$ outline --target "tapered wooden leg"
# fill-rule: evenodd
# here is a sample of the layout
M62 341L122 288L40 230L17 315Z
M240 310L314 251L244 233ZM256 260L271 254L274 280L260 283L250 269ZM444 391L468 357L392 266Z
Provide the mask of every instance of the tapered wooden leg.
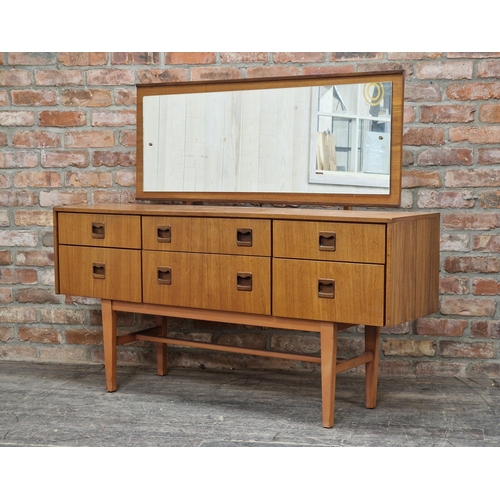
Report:
M378 370L380 343L380 327L370 326L365 326L365 351L372 352L373 354L373 360L365 365L366 377L366 408L375 408L377 403Z
M163 376L167 374L167 345L162 343L156 343L157 365L157 375ZM166 338L167 334L167 318L160 316L155 316L155 322L156 326L160 326L162 329L161 336Z
M108 392L115 392L117 387L116 380L116 327L116 312L112 309L112 300L102 299L102 312L103 334L104 359L106 379L106 388Z
M330 428L334 426L334 412L336 381L336 367L337 349L338 327L337 323L322 323L320 332L321 352L321 370L322 392L322 413L323 427Z

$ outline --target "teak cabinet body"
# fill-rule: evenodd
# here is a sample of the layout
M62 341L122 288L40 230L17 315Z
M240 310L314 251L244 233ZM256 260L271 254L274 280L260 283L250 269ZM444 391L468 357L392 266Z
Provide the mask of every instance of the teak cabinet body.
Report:
M394 325L436 312L438 307L439 245L439 214L417 213L299 209L113 204L55 208L56 293L102 298L107 390L116 390L116 346L137 339L150 340L158 344L158 374L166 374L165 345L183 343L167 337L164 317L172 316L321 332L321 357L266 352L227 346L199 344L206 348L319 362L322 370L323 426L333 426L333 409L336 373L362 364L366 365L367 407L375 407L376 401L378 350L380 327ZM341 361L335 359L338 328L358 324L365 325L366 351L353 360ZM116 315L118 310L157 315L157 327L152 331L116 337ZM185 340L183 345L196 345Z

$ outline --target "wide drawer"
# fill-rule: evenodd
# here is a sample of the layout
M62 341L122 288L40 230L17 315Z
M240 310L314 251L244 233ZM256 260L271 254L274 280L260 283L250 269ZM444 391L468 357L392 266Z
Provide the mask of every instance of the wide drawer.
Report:
M127 250L106 248L60 245L58 255L59 293L68 295L72 295L137 302L141 302L142 297L140 276L141 268L141 250Z
M143 248L150 250L162 250L188 252L271 256L271 224L269 220L180 217L155 217L143 217L142 225L143 235Z
M270 314L271 302L270 294L271 284L270 258L264 257L220 255L214 254L199 254L191 253L143 251L144 302L148 303L227 311L261 314Z
M279 259L273 259L273 316L319 320L324 321L384 326L384 265L379 265Z
M273 221L273 256L278 257L300 259L325 260L348 262L385 263L385 254L386 228L385 224L347 223L337 223L306 221L278 221Z
M141 248L141 220L140 216L127 215L114 215L70 213L59 213L57 221L58 243L61 244L104 247L137 249Z

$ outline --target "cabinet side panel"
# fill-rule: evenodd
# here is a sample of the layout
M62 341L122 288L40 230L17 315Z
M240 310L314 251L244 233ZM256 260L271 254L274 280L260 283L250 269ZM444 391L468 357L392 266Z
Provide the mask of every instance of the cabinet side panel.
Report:
M408 221L403 221L388 225L388 247L386 285L386 325L389 326L416 319L437 312L439 307L439 214L435 216Z
M54 275L55 281L54 285L56 294L60 294L59 269L59 259L58 255L59 255L58 249L59 245L58 238L58 212L53 209L53 231L54 253Z

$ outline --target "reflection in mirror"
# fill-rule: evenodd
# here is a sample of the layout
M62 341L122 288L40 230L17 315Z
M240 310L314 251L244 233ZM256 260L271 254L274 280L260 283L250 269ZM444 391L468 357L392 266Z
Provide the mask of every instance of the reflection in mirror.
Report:
M351 194L359 201L363 195L375 195L371 204L398 204L400 194L400 181L403 93L403 72L386 73L323 77L299 77L288 79L202 83L194 82L165 85L138 86L138 156L138 198L160 198L162 192L172 199L209 199L203 193L213 195L211 199L237 199L237 193L244 193L242 200L273 200L271 194L282 194L279 200L334 204L334 195L344 203ZM216 193L233 193L224 196Z

